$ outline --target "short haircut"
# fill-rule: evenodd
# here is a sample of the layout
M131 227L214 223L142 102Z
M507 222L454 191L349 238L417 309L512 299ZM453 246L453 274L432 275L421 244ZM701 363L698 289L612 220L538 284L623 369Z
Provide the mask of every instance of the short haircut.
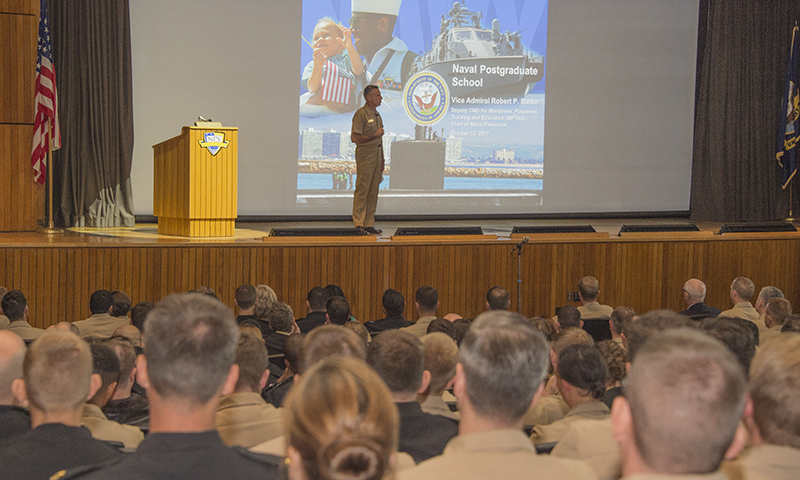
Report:
M106 345L94 343L90 345L93 359L93 373L97 374L102 378L102 383L98 393L105 393L105 390L113 383L119 381L120 375L120 366L119 361L114 351Z
M339 296L329 297L326 303L325 309L331 324L338 325L343 325L349 321L351 316L350 305L344 297Z
M459 348L464 337L469 330L472 323L469 319L465 319L461 318L463 319L458 319L452 322L454 329L454 338Z
M429 323L427 328L426 333L440 332L448 335L451 339L455 339L455 328L452 322L443 318L436 318Z
M591 336L584 330L576 327L572 327L560 331L554 335L550 347L557 357L565 347L575 344L581 344L590 346L594 346L594 341Z
M138 328L140 332L144 334L144 325L147 314L155 307L155 303L144 301L138 303L132 308L131 313L131 323Z
M541 316L537 316L530 319L531 324L535 327L544 335L546 340L549 342L551 341L555 330L552 323L547 319Z
M125 324L115 329L113 333L112 332L112 337L116 337L123 338L130 342L133 346L141 346L141 332L134 326L129 324Z
M627 341L628 361L632 363L640 346L652 335L666 330L692 326L691 319L688 317L669 310L653 310L639 317L637 321L629 323L626 327L625 334Z
M26 354L23 364L23 373L28 399L32 406L44 412L70 412L80 408L85 402L89 393L93 366L92 354L87 343L71 332L53 329L45 332L32 343Z
M267 319L270 327L274 332L281 332L288 333L293 330L293 325L294 315L290 306L283 302L275 302L271 307L267 315Z
M369 333L365 326L361 322L355 321L353 322L348 322L341 326L344 328L353 331L360 339L364 341L365 345L369 343L371 338Z
M792 308L790 302L784 298L778 297L774 297L768 301L765 311L765 314L770 316L775 325L783 325L787 317L792 314Z
M70 322L63 321L55 324L52 328L66 330L71 332L76 335L80 336L80 332L79 328Z
M626 350L617 342L613 340L605 340L596 343L595 346L605 360L608 372L608 376L606 380L606 385L613 385L617 383L621 383L624 379L626 375L626 364L628 359Z
M753 282L749 278L743 277L737 277L732 283L731 288L738 296L740 298L745 301L749 301L754 294L755 290L755 286Z
M510 293L505 289L499 286L493 286L487 291L486 298L490 310L507 310L510 305Z
M560 378L578 389L585 391L587 395L597 400L601 398L605 392L608 373L605 361L598 350L594 346L576 344L565 347L558 355L557 373Z
M765 344L767 345L759 350L752 363L748 388L753 404L753 417L762 438L769 444L788 446L796 449L800 448L800 387L800 335L780 335Z
M118 359L119 367L119 377L118 382L121 384L125 384L130 377L131 373L135 367L135 364L137 355L134 347L131 342L124 338L113 338L104 342L103 345L111 349Z
M366 86L363 92L364 98L366 99L372 90L378 89L379 88L375 85L374 85L371 84Z
M389 330L378 335L370 344L367 349L367 362L385 382L393 394L411 394L417 391L421 386L424 368L424 348L420 340L412 334L398 330Z
M253 315L258 318L266 321L268 313L273 304L277 302L277 296L272 288L266 285L258 285L256 288L256 302L255 302Z
M549 368L549 348L543 335L522 315L507 311L489 311L479 315L466 335L459 350L459 359L465 375L467 395L477 414L483 417L509 424L517 423L529 408Z
M438 297L438 293L435 288L428 286L424 286L417 289L415 295L415 301L424 311L429 312L436 310L439 302Z
M444 391L448 383L454 378L456 365L458 361L459 350L452 338L441 332L428 333L420 339L424 349L424 369L430 372L431 376L429 391L431 395L440 395Z
M390 393L379 377L362 361L350 358L331 358L319 364L303 375L303 381L292 388L285 401L284 428L286 435L286 444L296 450L302 459L301 465L306 479L343 479L380 480L390 473L392 453L397 450L399 425L398 412Z
M252 308L255 304L257 298L257 294L256 289L253 285L249 284L243 284L238 287L235 292L235 300L240 309L246 310Z
M599 282L595 277L591 276L585 276L579 280L578 287L579 292L583 300L591 302L596 300L599 295Z
M752 323L748 320L742 319L738 319L719 317L721 318L706 318L700 324L700 329L711 336L722 342L736 357L743 369L746 376L749 371L751 362L755 353L757 344L757 340L751 329L744 325L745 322Z
M359 358L363 360L366 358L366 347L361 339L353 332L335 325L323 325L315 328L305 336L302 346L303 354L298 373L302 374L313 365L326 358L338 356Z
M253 320L249 319L238 325L238 328L241 334L248 334L254 336L263 342L264 339L263 334L259 326Z
M384 293L382 299L382 304L388 316L400 316L403 314L405 307L405 303L403 295L395 289L387 289Z
M178 397L195 404L206 404L216 395L226 380L235 358L239 334L232 311L222 303L205 295L187 294L174 294L163 299L149 314L145 323L147 334L145 353L148 376L152 387L161 397Z
M635 443L645 464L656 472L672 474L702 474L716 470L733 439L744 405L745 378L740 365L729 351L718 341L693 329L683 328L653 334L642 346L633 361L624 388L624 394L630 406Z
M0 308L2 308L3 313L11 322L21 320L24 318L24 312L27 302L25 295L19 290L11 290L5 294L0 302Z
M294 333L288 336L283 346L284 359L287 364L287 369L290 369L294 373L299 373L303 355L303 344L306 334L302 333Z
M346 297L342 288L335 284L330 284L325 287L325 290L329 293L329 297L339 296L343 297L347 298Z
M781 327L781 332L800 332L800 315L793 314L786 318L782 328Z
M0 398L12 398L12 392L11 385L14 380L22 378L22 366L26 351L27 350L23 341L18 335L10 332L0 333L0 345L7 346L0 350ZM11 349L15 349L14 353L10 355ZM16 343L16 346L11 345Z
M581 328L581 315L579 310L575 307L571 305L565 305L559 309L558 316L558 323L561 329L572 328L570 327Z
M707 288L705 284L698 279L691 279L686 281L683 287L683 291L689 295L689 299L695 302L700 302L704 301L707 292Z
M132 303L130 298L124 291L116 290L112 291L113 303L113 307L111 315L115 317L125 317L131 309Z
M329 293L325 289L321 287L313 287L309 292L307 296L307 300L312 311L324 311L326 308L326 303L330 297Z
M101 289L92 293L90 297L90 310L92 314L99 314L108 313L114 302L113 295L110 291Z
M610 327L613 333L617 335L622 335L624 324L632 319L635 313L631 308L624 306L619 306L614 309L610 315Z
M762 300L765 305L772 298L784 298L784 294L781 290L774 286L765 286L760 290L758 298Z
M261 393L260 381L269 364L268 352L261 339L251 334L240 334L236 351L235 362L239 367L239 376L236 386L236 391L247 391Z

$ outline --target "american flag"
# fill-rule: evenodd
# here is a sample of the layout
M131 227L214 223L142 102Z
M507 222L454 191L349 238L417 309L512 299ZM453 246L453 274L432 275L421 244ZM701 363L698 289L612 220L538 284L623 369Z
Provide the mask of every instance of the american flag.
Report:
M57 101L55 71L52 59L52 51L48 18L46 0L40 0L41 9L39 27L35 90L35 107L34 128L32 144L32 157L31 161L34 175L34 180L40 184L44 184L46 176L46 166L44 160L50 147L49 142L52 137L52 150L57 149L61 147L60 129L57 116Z
M323 81L322 100L346 104L350 102L350 95L352 84L353 74L339 67L329 60L326 60L325 67L326 70Z

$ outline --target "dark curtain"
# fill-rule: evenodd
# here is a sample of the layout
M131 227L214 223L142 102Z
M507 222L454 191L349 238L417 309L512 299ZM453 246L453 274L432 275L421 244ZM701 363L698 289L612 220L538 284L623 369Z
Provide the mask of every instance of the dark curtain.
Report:
M62 149L54 154L55 177L54 214L59 224L66 226L109 227L134 225L133 206L130 176L133 146L132 78L129 6L128 0L48 0L56 69L62 142Z
M691 201L691 219L726 222L778 220L788 215L789 190L781 190L781 171L775 159L782 97L789 54L792 28L796 20L800 20L800 3L796 0L744 1L729 0L700 0L700 8ZM792 183L796 213L798 202L797 178Z

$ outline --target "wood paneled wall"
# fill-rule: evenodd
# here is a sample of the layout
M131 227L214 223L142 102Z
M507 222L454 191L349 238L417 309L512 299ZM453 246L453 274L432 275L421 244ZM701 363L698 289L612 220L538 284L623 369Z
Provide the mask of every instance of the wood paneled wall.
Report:
M0 173L0 220L0 231L34 231L37 227L37 219L43 215L43 189L34 182L30 163L32 135L34 89L39 5L35 0L0 0L0 45L4 46L0 51Z
M431 285L438 289L441 303L440 316L453 311L470 318L483 310L486 291L493 285L503 286L512 293L512 306L516 305L516 256L510 253L513 243L495 242L482 244L438 245L274 246L255 244L211 245L93 246L0 246L0 285L23 290L30 301L32 323L42 327L63 320L73 321L87 317L89 294L99 288L126 290L134 302L156 301L173 292L186 291L204 285L214 288L221 300L232 307L235 288L242 283L268 284L292 307L298 318L305 315L305 295L314 285L339 284L351 302L353 312L361 321L382 318L381 295L386 288L396 288L407 298L406 318L416 319L412 298L418 286ZM614 306L627 305L640 312L661 308L682 310L682 284L691 277L703 278L709 288L707 303L725 310L730 305L729 288L732 279L739 275L751 278L759 289L767 284L779 287L794 305L798 305L800 238L766 240L637 241L600 241L580 243L530 243L523 252L523 313L528 316L554 314L555 308L566 304L566 291L575 291L580 276L595 275L601 283L600 302Z

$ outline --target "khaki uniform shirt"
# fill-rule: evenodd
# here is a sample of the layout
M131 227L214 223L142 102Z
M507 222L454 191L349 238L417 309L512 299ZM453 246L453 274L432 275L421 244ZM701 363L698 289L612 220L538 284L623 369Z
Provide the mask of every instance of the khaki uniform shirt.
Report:
M622 477L625 480L729 480L727 476L720 471L718 471L708 474L696 474L678 475L654 473L641 473Z
M759 336L759 346L763 346L766 342L781 335L781 330L784 325L776 325L763 332L761 332Z
M533 446L521 431L513 429L502 429L455 436L447 445L442 455L427 460L410 469L398 472L396 480L469 480L535 478L553 480L579 480L596 478L586 465L581 462L542 455L537 455Z
M130 319L123 317L113 317L105 312L101 314L95 314L84 320L72 322L79 329L81 338L88 339L107 339L111 337L116 329L122 326L130 324Z
M441 396L431 395L418 395L417 400L421 405L422 411L434 415L438 415L458 421L460 417L459 413L451 411L448 405Z
M755 320L753 320L753 323L755 323L759 330L759 333L762 333L768 330L768 327L766 326L765 319L763 314L762 314Z
M800 477L800 450L791 447L775 445L760 445L746 450L734 461L724 463L721 470L727 474L731 480L794 480Z
M600 305L597 301L587 303L581 306L577 307L581 315L581 320L601 318L609 317L613 311L613 307L605 305Z
M556 421L563 419L569 410L569 406L565 402L560 394L556 394L543 397L530 409L526 413L523 419L524 425L548 425Z
M6 316L2 315L0 315L0 329L6 329L10 325L10 321Z
M597 420L609 417L610 411L606 405L599 401L592 401L579 404L570 409L563 419L559 420L548 425L537 425L533 430L530 437L531 442L534 444L557 442L566 434L570 424L580 419L595 419Z
M426 335L428 326L433 319L438 318L435 316L425 316L419 318L415 324L403 328L399 330L412 334L419 338Z
M9 323L7 330L16 334L26 342L30 342L38 338L45 330L31 326L26 320L18 320Z
M92 404L84 404L81 421L81 425L87 428L95 439L106 441L121 442L125 448L132 449L137 448L144 438L142 431L136 427L128 425L123 425L107 419L100 407Z
M233 393L222 398L217 409L216 421L216 429L225 444L231 446L237 445L247 448L267 441L283 435L283 409L276 408L264 400L259 393Z
M570 424L566 433L553 449L551 455L555 457L568 458L584 461L594 472L600 480L611 480L618 479L621 475L621 464L619 448L613 435L611 418L610 417L600 420L578 420Z
M731 309L721 312L719 316L724 317L742 318L754 322L758 319L760 315L755 309L750 302L739 302Z

